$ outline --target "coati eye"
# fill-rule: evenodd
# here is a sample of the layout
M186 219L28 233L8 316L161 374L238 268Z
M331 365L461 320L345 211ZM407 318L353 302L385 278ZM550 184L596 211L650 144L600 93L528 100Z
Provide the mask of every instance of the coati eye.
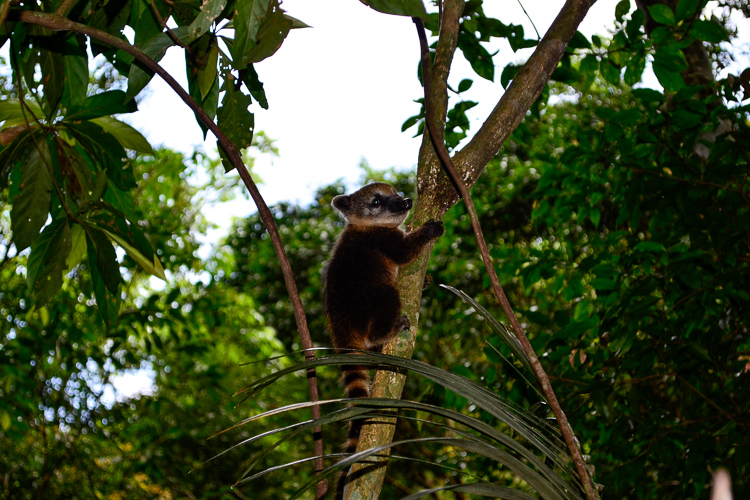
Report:
M375 207L379 207L381 203L379 199L374 199L372 203L373 206Z

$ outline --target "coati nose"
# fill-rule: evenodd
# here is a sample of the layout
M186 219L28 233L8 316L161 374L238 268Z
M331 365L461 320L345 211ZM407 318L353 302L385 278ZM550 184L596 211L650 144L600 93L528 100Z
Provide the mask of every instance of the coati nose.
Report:
M412 202L409 198L403 200L403 204L404 210L410 210L412 207Z

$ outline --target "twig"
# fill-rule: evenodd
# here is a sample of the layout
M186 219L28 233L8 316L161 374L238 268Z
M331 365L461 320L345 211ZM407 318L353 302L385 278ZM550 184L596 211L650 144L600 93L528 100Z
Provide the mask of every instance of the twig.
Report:
M195 114L200 121L213 133L232 165L236 168L258 209L261 218L267 229L279 262L290 299L292 303L296 322L306 359L311 359L315 357L305 314L292 271L272 214L258 190L242 160L240 153L236 147L197 103L166 70L144 53L127 42L105 32L70 20L57 15L31 11L12 11L10 17L18 21L42 26L54 31L71 31L84 34L122 50L131 55L151 71L159 75L178 95ZM315 466L316 475L323 471L323 456L322 431L320 427L316 427L313 431L315 438ZM319 401L315 369L310 369L307 373L310 398L313 403ZM313 420L320 417L319 405L311 406ZM322 481L318 485L319 492L328 486Z
M182 42L176 35L167 25L166 21L162 18L154 1L155 0L149 0L152 8L156 17L160 24L167 32L169 37L179 46L186 50L191 57L193 57L193 54L189 47Z
M443 130L436 126L437 119L432 109L431 64L424 25L420 18L412 18L416 25L420 42L425 102L425 122L434 147L440 159L459 191L466 205L481 254L496 296L512 325L514 333L521 343L546 397L556 417L584 488L588 500L595 500L596 497L592 483L569 423L550 384L549 379L517 319L501 286L490 257L471 195L463 180L457 171L444 144Z
M541 40L541 36L532 19L524 7L521 1L522 0L518 0L518 4L522 9L524 13L532 25L537 35L538 40Z

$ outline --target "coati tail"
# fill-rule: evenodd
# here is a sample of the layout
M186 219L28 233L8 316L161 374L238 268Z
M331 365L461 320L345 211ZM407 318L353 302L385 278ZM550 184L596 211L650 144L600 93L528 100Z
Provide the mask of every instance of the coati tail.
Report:
M344 365L342 368L342 377L348 398L365 398L370 396L370 382L368 374L368 367L364 366L350 365ZM348 454L352 454L356 452L360 433L362 426L362 420L353 420L349 422L349 429L346 443L343 451ZM338 479L335 500L343 500L347 477L350 467L347 467L341 471Z

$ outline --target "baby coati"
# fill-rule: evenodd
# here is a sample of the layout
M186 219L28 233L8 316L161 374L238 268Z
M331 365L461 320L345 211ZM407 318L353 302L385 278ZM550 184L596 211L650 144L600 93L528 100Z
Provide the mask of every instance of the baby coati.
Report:
M412 206L411 200L399 196L390 184L375 182L367 185L350 195L336 196L331 203L346 217L347 224L334 249L326 274L325 299L327 317L334 347L344 352L348 349L369 350L379 352L384 344L409 327L410 323L406 316L401 314L401 303L396 287L398 268L413 261L424 246L444 233L442 222L430 221L415 231L405 234L398 226L402 224ZM345 365L342 369L342 377L348 398L368 397L371 392L367 366ZM362 421L351 421L345 451L353 454L356 450ZM336 499L342 498L348 470L344 470L339 478Z

